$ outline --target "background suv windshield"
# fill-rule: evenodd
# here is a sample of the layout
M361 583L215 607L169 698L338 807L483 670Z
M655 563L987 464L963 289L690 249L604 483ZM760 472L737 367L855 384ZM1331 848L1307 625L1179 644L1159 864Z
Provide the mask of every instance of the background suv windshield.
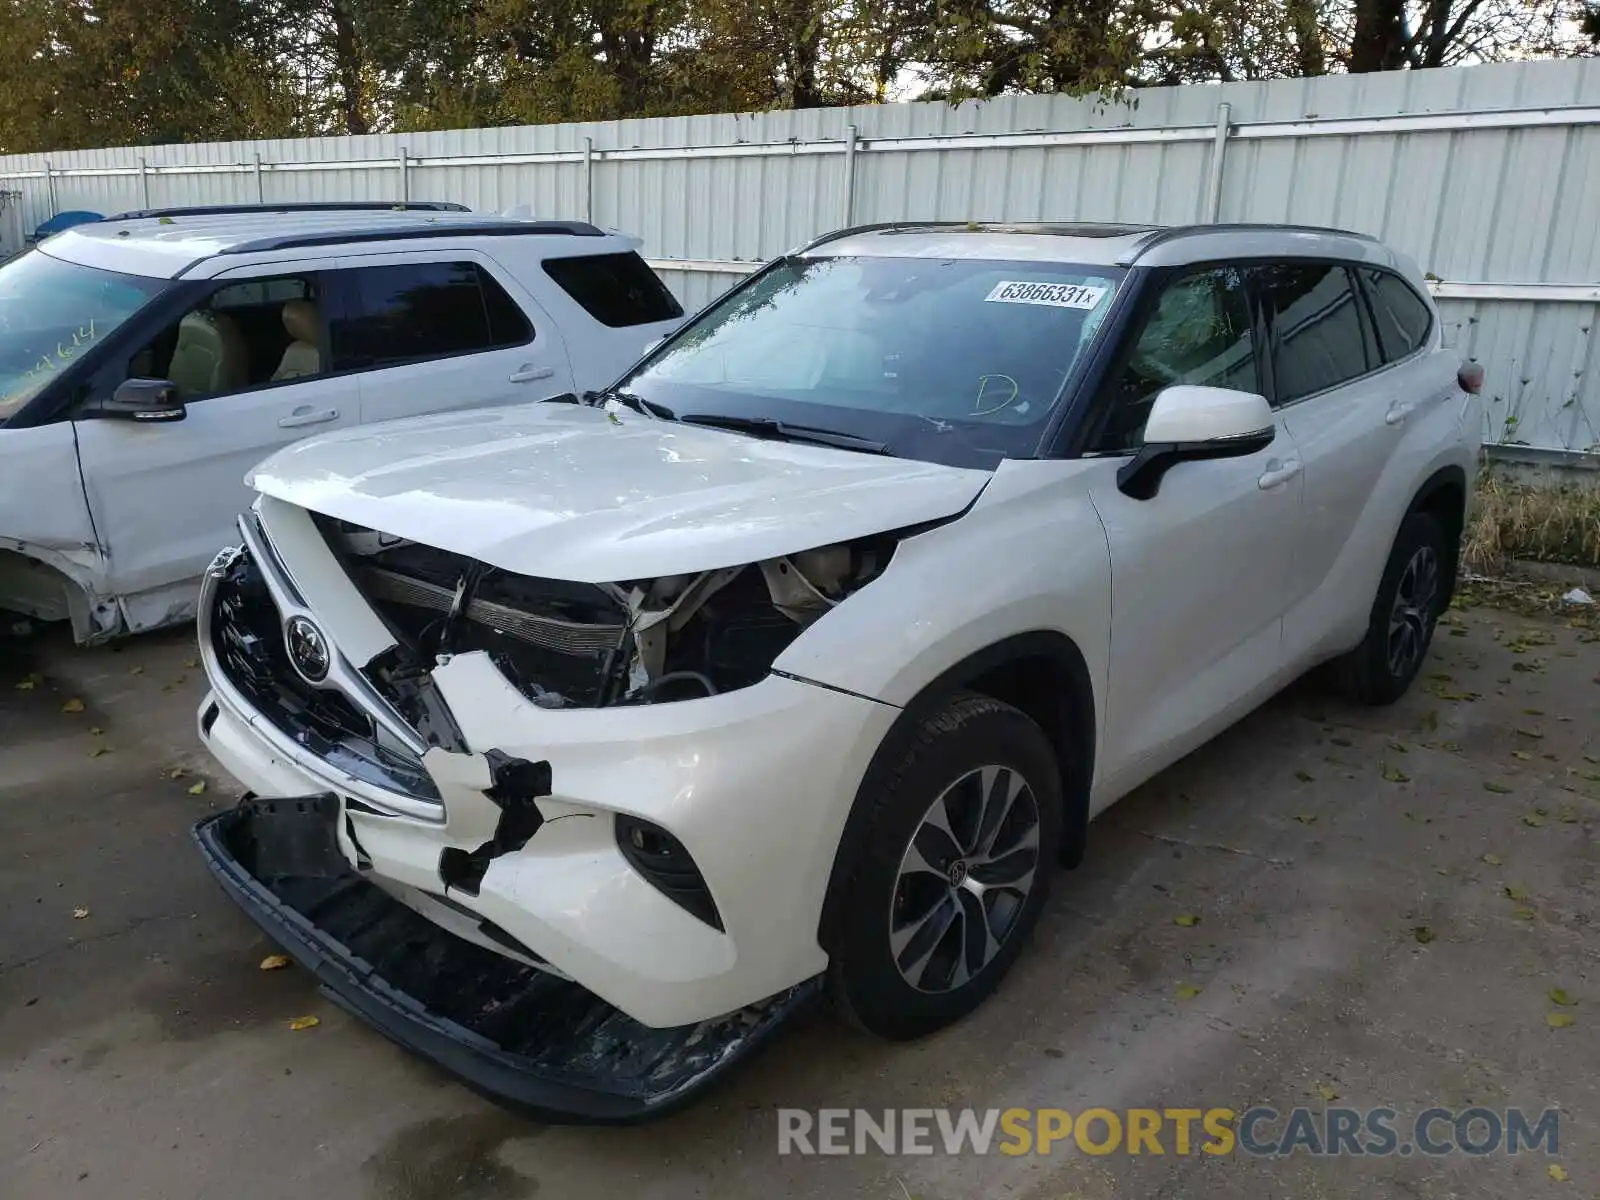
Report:
M1065 381L1101 324L1123 273L1115 268L1032 261L858 257L784 260L709 309L682 334L619 385L619 389L672 409L681 419L699 416L766 417L885 442L894 455L956 465L993 467L1001 458L1032 455Z
M0 425L17 412L70 364L126 321L166 285L164 280L118 274L62 261L36 250L0 264Z

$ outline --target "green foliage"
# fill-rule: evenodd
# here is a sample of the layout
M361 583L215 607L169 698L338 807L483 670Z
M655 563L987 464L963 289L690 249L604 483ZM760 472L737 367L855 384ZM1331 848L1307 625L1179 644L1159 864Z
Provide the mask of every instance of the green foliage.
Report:
M184 141L432 129L876 102L906 98L964 99L1034 91L1117 97L1150 85L1316 75L1335 70L1385 70L1544 55L1595 53L1600 46L1600 0L0 0L0 153Z

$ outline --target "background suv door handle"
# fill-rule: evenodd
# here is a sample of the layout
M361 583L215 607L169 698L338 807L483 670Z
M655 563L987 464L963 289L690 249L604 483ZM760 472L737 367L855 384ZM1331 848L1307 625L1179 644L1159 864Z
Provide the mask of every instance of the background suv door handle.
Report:
M1413 409L1414 405L1410 403L1397 402L1388 409L1385 418L1386 424L1393 426L1402 424Z
M298 428L337 420L340 415L337 409L314 410L309 406L299 406L289 415L279 420L278 424L279 428Z
M1270 459L1263 474L1258 478L1258 487L1263 490L1268 490L1290 481L1301 473L1302 463L1296 457L1286 460Z
M533 364L525 364L509 377L509 382L516 383L532 382L548 378L555 374L554 366L538 367Z

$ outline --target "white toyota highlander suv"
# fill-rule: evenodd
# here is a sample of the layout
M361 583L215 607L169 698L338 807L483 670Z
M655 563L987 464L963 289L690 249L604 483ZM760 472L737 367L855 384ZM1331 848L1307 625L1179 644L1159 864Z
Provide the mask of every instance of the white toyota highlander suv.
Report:
M259 499L205 579L198 629L212 688L198 715L205 744L253 796L196 829L204 854L229 891L344 1002L394 1037L504 1099L567 1119L632 1120L685 1099L823 991L847 1018L891 1039L925 1034L967 1013L1000 983L1042 909L1053 868L1080 860L1092 816L1320 663L1361 703L1392 702L1412 683L1451 591L1478 452L1480 370L1447 349L1417 266L1367 237L1327 230L1237 226L1181 228L969 224L872 227L833 234L769 264L670 337L603 395L342 431L282 451L254 472Z

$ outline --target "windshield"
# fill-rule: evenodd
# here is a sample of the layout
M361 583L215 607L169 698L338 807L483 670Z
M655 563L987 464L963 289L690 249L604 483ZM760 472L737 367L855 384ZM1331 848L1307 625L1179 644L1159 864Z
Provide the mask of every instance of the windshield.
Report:
M873 440L895 455L955 465L993 467L1001 458L1031 456L1069 375L1101 324L1124 272L1116 268L1030 261L861 257L786 259L703 312L685 331L618 385L618 390L672 410L679 417L761 418Z
M62 261L34 249L0 265L0 424L4 423L73 362L122 324L167 285L168 281L121 274Z

